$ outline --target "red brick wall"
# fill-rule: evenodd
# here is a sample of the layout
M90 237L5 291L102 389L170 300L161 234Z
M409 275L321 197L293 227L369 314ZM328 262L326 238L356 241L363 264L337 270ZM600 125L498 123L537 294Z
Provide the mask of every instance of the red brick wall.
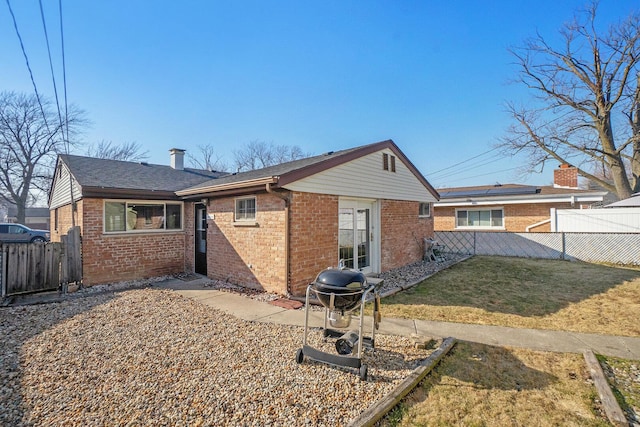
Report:
M422 259L423 252L422 247L422 239L426 237L433 237L434 226L433 218L419 218L419 202L381 200L381 268L382 272L416 262Z
M234 222L235 198L212 199L207 209L215 218L208 220L207 245L207 271L209 277L263 290L282 294L286 294L285 225L285 201L271 194L258 194L256 200L256 224L252 226L242 226Z
M487 209L504 208L504 218L505 230L500 229L495 231L522 232L526 232L526 227L550 218L550 208L565 209L572 209L571 203L546 203L544 204L525 204L482 206L483 209ZM434 209L435 231L455 231L455 207L438 207ZM531 229L532 232L550 232L550 224L548 223Z
M69 204L50 211L51 237L51 241L56 242L61 241L61 236L67 234L69 229L72 227L72 211L71 204ZM75 225L82 227L82 223L83 201L81 200L76 202L76 210L74 214ZM55 221L56 211L58 216L58 221L57 228Z
M170 232L142 233L138 234L128 233L108 235L103 233L103 199L83 199L83 208L84 218L82 227L83 281L85 285L91 285L160 276L184 271L185 265L185 236L183 231Z
M195 226L194 222L195 218L195 203L184 202L184 216L183 220L185 241L184 252L185 271L190 272L195 272Z
M338 262L338 196L296 192L291 194L290 217L290 273L291 293L295 295L304 295L307 285L314 280L319 272L331 266L336 266Z
M434 231L455 231L455 207L435 207L435 205L433 209L434 225Z

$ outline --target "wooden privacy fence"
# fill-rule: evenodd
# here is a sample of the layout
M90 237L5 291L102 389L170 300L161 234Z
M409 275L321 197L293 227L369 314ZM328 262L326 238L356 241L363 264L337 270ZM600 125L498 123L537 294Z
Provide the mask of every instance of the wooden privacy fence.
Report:
M38 243L9 243L0 245L0 283L2 291L2 297L51 290L57 290L61 284L81 281L82 277L81 250L79 227L69 230L69 234L63 237L62 242Z

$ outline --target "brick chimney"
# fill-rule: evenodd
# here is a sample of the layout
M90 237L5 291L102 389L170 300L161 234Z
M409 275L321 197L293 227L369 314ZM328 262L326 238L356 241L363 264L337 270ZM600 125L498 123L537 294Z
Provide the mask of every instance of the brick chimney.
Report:
M171 161L171 167L177 170L183 170L184 168L184 156L185 150L176 148L173 148L168 151L170 151Z
M577 168L572 166L568 164L561 164L558 169L554 169L554 187L561 188L569 188L578 189L578 172Z

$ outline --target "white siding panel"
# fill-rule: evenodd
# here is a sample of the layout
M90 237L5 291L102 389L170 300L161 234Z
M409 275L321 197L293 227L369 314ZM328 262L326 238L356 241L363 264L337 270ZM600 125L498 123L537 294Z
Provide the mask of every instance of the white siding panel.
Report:
M640 233L640 208L609 208L605 209L587 209L583 210L559 209L555 211L556 230L551 231L564 232L603 232L626 233Z
M53 185L51 199L49 208L54 209L71 203L72 200L71 195L71 188L73 188L73 200L76 201L82 198L81 190L75 179L71 177L67 168L63 164L60 170L60 174L56 173L55 181ZM70 187L70 179L72 179L72 184Z
M291 183L284 187L290 190L304 192L377 199L401 200L427 202L436 202L435 198L421 182L397 156L391 150L382 150ZM392 156L396 156L396 172L383 170L382 152Z

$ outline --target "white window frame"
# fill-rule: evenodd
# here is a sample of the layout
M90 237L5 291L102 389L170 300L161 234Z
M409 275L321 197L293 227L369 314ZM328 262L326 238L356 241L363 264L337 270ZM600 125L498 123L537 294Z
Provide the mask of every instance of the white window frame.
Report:
M455 209L454 218L455 229L466 230L505 230L505 222L504 207L488 207L486 208L463 208ZM490 224L492 222L491 213L493 211L498 211L498 210L502 212L502 226L491 226L493 225L486 226L458 226L458 212L463 211L467 212L489 211L490 215L489 220ZM468 213L467 215L467 222L468 220Z
M419 208L418 217L421 218L427 218L431 217L431 212L432 208L430 202L419 202ZM427 208L427 212L425 215L422 211L422 207L424 206L428 207Z
M254 195L249 197L239 197L234 200L234 222L239 223L255 223L257 219L257 199ZM253 218L248 218L244 215L240 216L239 213L239 203L245 201L249 200L253 200L254 207L253 214Z
M102 216L103 222L103 233L107 235L122 234L135 234L158 233L172 233L184 231L184 203L179 201L153 200L116 199L103 199L103 212ZM128 224L126 218L124 220L125 230L120 230L108 231L107 226L106 207L107 203L125 203L125 212L129 205L162 205L164 213L163 221L163 228L135 229L128 229ZM180 224L179 228L175 228L167 229L167 205L176 206L180 206Z

